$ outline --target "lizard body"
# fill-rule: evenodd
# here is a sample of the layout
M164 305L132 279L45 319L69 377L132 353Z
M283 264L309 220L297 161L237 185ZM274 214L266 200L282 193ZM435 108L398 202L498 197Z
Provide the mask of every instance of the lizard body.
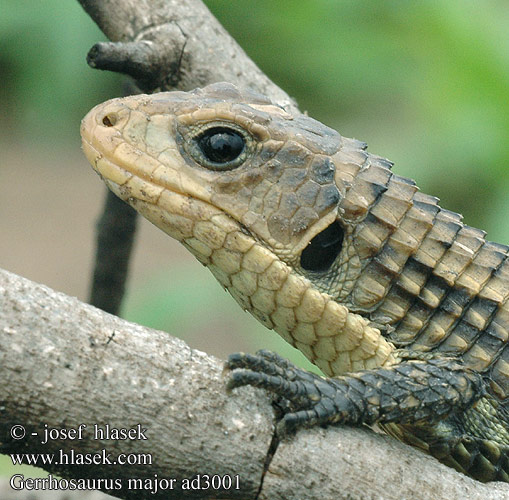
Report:
M440 208L437 199L419 192L414 182L391 172L391 162L367 152L365 143L346 138L306 115L293 116L260 95L225 84L216 84L191 92L176 92L116 99L95 107L82 122L83 151L111 190L166 233L182 242L213 274L243 308L295 346L332 379L326 379L301 371L271 353L231 356L229 366L232 370L231 388L248 383L267 388L284 397L288 404L280 429L319 423L378 423L401 440L420 447L450 465L481 480L509 480L509 304L509 276L508 247L484 240L484 232L462 224L460 215Z

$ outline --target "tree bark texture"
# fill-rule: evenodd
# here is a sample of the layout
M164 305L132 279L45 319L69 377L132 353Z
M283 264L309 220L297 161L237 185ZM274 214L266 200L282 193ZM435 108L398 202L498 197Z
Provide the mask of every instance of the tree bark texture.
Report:
M144 91L151 92L158 90L188 90L220 81L226 81L250 88L266 95L289 111L299 112L293 100L264 74L231 37L200 0L78 0L82 6L111 41L94 45L89 55L89 63L95 67L124 73L133 77Z
M5 381L0 390L0 433L3 453L84 453L99 453L105 449L113 461L120 453L152 456L152 465L115 465L53 466L44 468L65 478L101 478L120 479L124 487L131 478L158 478L175 479L175 488L153 494L143 490L106 490L109 494L122 498L180 498L305 499L357 500L418 498L422 500L501 500L509 498L509 484L482 484L455 472L422 453L392 439L366 429L338 428L303 430L279 443L273 442L274 418L270 400L263 391L247 387L226 394L222 361L192 349L183 342L165 333L127 322L68 296L5 271L0 271L0 378ZM197 474L222 477L239 475L240 490L182 490L184 480L195 478ZM119 440L94 439L94 426L115 428L142 428L147 439ZM46 429L77 429L80 424L87 425L80 439L54 439L43 444ZM10 434L14 425L23 425L28 438L15 441Z

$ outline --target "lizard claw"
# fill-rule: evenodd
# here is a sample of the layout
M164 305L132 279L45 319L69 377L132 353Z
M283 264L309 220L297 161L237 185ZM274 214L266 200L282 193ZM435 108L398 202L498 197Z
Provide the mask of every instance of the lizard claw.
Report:
M333 379L327 379L299 368L280 356L270 351L258 351L256 355L241 353L232 354L226 364L226 368L232 371L227 386L228 390L247 385L266 389L278 396L276 403L283 415L277 425L276 429L278 436L282 437L301 427L308 427L339 422L344 413L352 410L351 405L344 393L343 387Z

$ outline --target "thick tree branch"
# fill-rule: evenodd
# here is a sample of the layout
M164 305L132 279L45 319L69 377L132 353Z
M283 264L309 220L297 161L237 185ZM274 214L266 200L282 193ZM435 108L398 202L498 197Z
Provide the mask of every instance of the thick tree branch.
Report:
M3 271L0 278L0 378L5 381L0 390L0 433L3 452L70 453L72 449L81 453L95 453L104 449L114 457L121 453L151 454L152 465L103 465L76 467L55 466L44 468L67 477L120 478L123 482L131 478L188 478L198 473L225 475L241 474L241 490L230 490L223 498L253 498L259 486L268 449L272 436L272 412L266 398L255 397L255 390L232 396L225 394L221 361L191 349L183 342L165 333L134 325L79 301ZM146 429L146 439L110 441L93 439L94 424L116 428L142 427ZM45 428L76 428L81 424L87 424L81 440L59 439L41 445ZM21 423L27 430L27 439L17 441L10 438L10 428ZM122 498L145 498L140 490L128 492L107 491ZM191 498L212 498L218 494L212 491L196 491L185 496ZM182 498L182 492L175 489L154 498Z
M125 487L131 478L176 479L174 489L152 494L146 491L103 489L120 498L202 498L317 499L418 498L422 500L452 500L468 498L472 500L501 500L509 496L509 484L481 484L442 465L433 459L390 438L375 434L366 429L331 428L304 431L272 448L273 416L269 400L263 392L246 387L226 395L221 361L190 348L183 342L165 333L129 323L72 298L4 271L0 271L0 377L5 381L0 392L0 431L3 453L98 453L104 449L114 458L120 453L149 454L154 462L150 465L119 465L51 466L44 469L67 478L99 478L120 479ZM182 480L197 474L239 476L240 490L230 489L221 493L211 490L181 491ZM93 427L135 428L139 423L148 439L122 440L94 440ZM46 428L75 429L86 423L81 440L57 439L41 445ZM10 437L11 427L18 424L26 428L28 438L17 441Z

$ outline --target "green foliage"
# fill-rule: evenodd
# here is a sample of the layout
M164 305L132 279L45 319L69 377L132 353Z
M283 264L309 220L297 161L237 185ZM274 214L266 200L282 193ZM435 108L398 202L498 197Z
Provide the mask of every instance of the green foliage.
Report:
M256 5L249 0L224 1L208 0L207 4L239 43L267 74L297 99L302 109L346 135L368 141L370 150L395 161L395 172L415 179L423 190L442 198L443 205L464 214L467 223L487 229L493 239L509 242L509 227L493 216L495 211L492 207L495 199L504 200L509 176L509 146L509 39L507 32L509 4L501 1L479 2L460 0L409 2L390 0L382 2L347 0L315 0L307 2L259 0Z
M120 94L117 75L97 72L88 67L85 60L88 49L96 42L105 38L76 1L56 0L35 1L31 0L0 0L0 73L2 81L0 88L0 131L7 135L14 134L28 142L62 143L73 137L78 145L79 125L82 116L94 105L109 97Z

